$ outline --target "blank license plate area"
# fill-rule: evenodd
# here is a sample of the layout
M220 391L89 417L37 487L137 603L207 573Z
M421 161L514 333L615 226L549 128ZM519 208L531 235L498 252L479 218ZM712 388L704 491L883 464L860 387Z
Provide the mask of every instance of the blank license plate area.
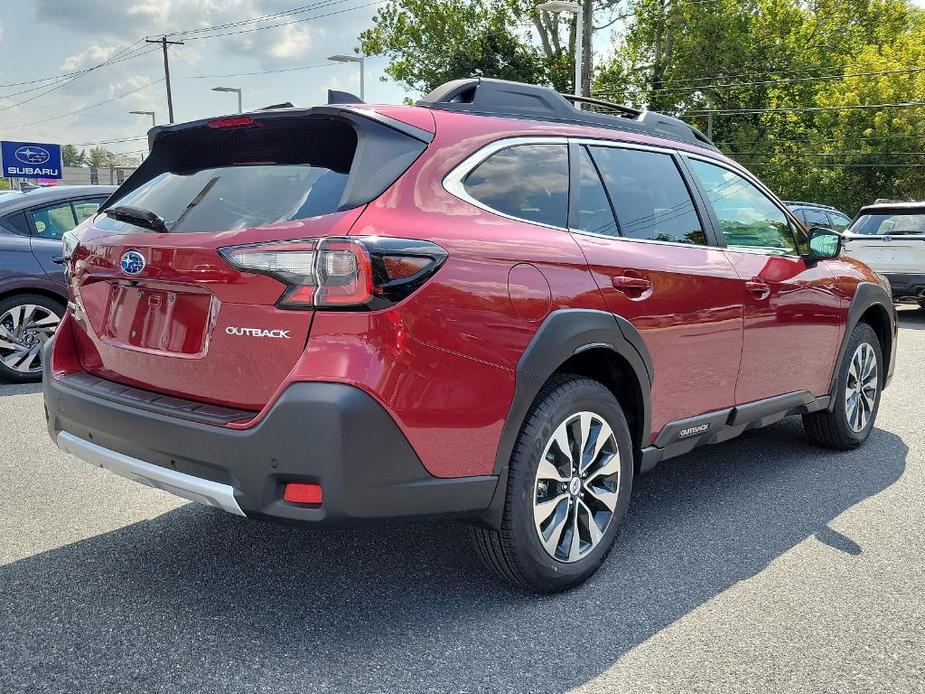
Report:
M204 293L182 292L120 284L113 284L110 291L109 310L102 335L109 341L132 348L177 354L197 355L203 351L210 313L211 295Z

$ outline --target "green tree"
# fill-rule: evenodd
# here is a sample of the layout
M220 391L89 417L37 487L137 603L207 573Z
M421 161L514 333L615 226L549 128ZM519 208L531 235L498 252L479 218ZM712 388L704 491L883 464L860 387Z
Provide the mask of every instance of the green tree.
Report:
M513 33L514 23L510 10L500 4L479 0L469 3L461 3L450 0L394 0L378 11L374 21L374 26L360 35L361 50L366 54L385 54L391 61L385 73L415 91L426 92L449 80L472 76L486 76L530 82L547 82L549 72L538 51Z
M87 162L90 167L97 168L103 168L108 167L110 153L104 147L95 147L90 150L87 158Z
M71 144L67 144L62 147L61 151L63 164L65 166L72 167L83 166L86 162L87 158L85 150L78 150L76 146Z

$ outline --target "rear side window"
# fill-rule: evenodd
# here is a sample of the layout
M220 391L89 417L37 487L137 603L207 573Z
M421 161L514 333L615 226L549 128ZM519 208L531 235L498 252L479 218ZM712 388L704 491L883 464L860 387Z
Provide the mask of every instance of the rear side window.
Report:
M589 147L602 176L617 216L621 234L627 238L702 245L706 245L706 238L690 193L672 156L660 153L610 147Z
M30 211L36 234L39 238L54 239L61 239L64 233L74 228L77 224L70 202L60 204L37 209Z
M282 116L255 117L252 124L239 127L211 127L206 124L163 134L156 142L150 156L109 201L107 206L143 208L162 218L169 232L215 232L257 227L330 214L367 203L389 187L426 148L425 142L389 126L360 116L286 114ZM99 229L137 233L139 226L102 215L93 222ZM359 133L363 136L363 147L358 147Z
M19 235L27 236L31 233L26 219L24 213L19 212L0 219L0 226L2 226L8 230Z
M617 236L617 228L611 207L597 170L586 148L582 146L579 150L579 187L577 197L577 220L576 229L592 233L613 236Z
M538 144L534 145L517 145L503 149L491 155L468 174L463 183L466 192L476 200L491 209L508 216L532 222L565 228L567 221L569 174L567 146L555 144Z
M829 227L830 223L828 218L825 212L820 210L804 209L802 215L807 225L811 227Z

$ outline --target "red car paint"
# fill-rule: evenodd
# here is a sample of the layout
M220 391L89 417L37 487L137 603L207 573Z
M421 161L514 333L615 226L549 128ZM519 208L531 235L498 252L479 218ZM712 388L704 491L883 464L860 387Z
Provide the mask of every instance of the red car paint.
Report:
M830 260L808 267L801 258L777 257L723 249L605 239L541 227L483 210L449 193L442 179L471 153L496 140L522 136L573 136L661 146L711 157L743 170L712 150L614 130L453 113L412 107L377 107L375 111L436 134L433 141L407 171L376 200L354 210L285 224L206 234L110 234L87 224L72 268L72 289L83 311L64 320L52 360L55 372L85 370L106 379L193 400L253 410L254 420L228 427L253 427L290 383L324 380L355 385L373 396L395 420L428 471L437 478L492 474L502 429L514 396L517 364L543 319L558 308L608 310L628 320L642 334L654 366L651 426L640 445L649 445L666 423L802 388L820 396L828 392L853 290L859 281L880 282L872 272L851 260ZM344 235L425 239L447 250L447 261L422 288L391 308L369 312L288 311L274 307L282 286L271 277L234 271L217 253L218 248L247 243ZM250 340L244 348L228 327L268 327L288 331L291 340ZM129 248L146 251L150 264L134 282L119 272L119 258Z

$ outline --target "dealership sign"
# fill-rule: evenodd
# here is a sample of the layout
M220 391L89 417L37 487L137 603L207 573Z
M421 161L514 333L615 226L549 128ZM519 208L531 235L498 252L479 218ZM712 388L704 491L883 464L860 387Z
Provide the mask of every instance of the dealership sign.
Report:
M60 145L54 144L0 141L0 154L2 158L3 177L16 178L29 178L62 179L62 162Z

